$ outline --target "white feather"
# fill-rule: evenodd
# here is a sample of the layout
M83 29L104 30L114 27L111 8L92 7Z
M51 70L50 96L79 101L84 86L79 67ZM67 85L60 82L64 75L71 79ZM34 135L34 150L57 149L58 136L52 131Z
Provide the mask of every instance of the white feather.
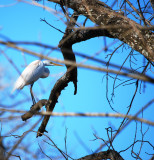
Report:
M15 84L12 91L13 92L17 89L23 89L24 87L25 86L33 83L39 79L42 75L44 71L44 67L45 68L43 64L44 63L39 60L35 60L37 61L34 61L27 66L19 77L15 83Z
M34 61L27 66L17 80L14 85L12 92L13 92L17 89L22 89L27 85L32 84L40 78L44 78L48 77L50 72L48 68L45 68L45 66L51 66L56 65L60 66L62 65L56 64L48 60L44 61L36 60Z

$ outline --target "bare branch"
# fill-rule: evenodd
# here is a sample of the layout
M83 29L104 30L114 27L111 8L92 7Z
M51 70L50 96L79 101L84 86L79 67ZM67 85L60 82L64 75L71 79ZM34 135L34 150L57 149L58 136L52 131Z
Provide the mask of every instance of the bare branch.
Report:
M96 112L90 113L79 113L67 112L63 113L57 112L42 112L44 111L40 112L36 112L36 110L34 110L34 112L32 112L32 108L29 112L21 110L17 110L7 109L0 108L0 111L6 112L17 113L27 113L23 115L26 115L26 118L22 116L23 121L24 120L28 120L27 119L32 117L34 115L50 116L61 117L106 117L123 118L128 118L130 120L134 120L145 123L146 124L148 124L154 126L154 122L141 118L136 117L138 116L127 115L119 113L94 113ZM36 107L37 106L38 107L40 103L38 101L37 105L35 104L34 106ZM42 101L44 100L39 100Z
M154 99L153 99L150 101L144 106L140 109L139 110L134 116L136 117L151 105L154 103ZM120 134L119 133L123 131L132 121L133 120L128 120L120 129L118 133L116 134L114 134L113 138L114 140L116 136ZM97 152L103 148L105 145L106 147L106 144L102 144L95 152ZM109 143L109 142L108 141L108 143Z
M75 0L71 1L63 0L63 4L68 7L71 8L79 14L81 14L85 16L91 20L91 21L100 26L105 25L126 25L130 28L128 29L130 30L121 28L110 29L106 30L115 38L117 38L122 41L126 43L134 49L139 52L143 55L149 60L154 62L154 51L153 53L154 47L154 38L152 38L154 34L152 32L148 31L141 31L142 26L138 24L134 21L128 18L127 17L116 12L100 3L100 1L98 0L85 0L84 3L81 1Z
M104 151L97 153L92 154L78 159L76 160L100 160L104 159L119 160L124 160L120 155L119 153L114 150L107 150L109 151Z
M30 118L38 112L43 106L47 104L48 101L44 99L41 100L36 103L36 104L31 107L30 111L26 112L27 113L21 116L21 117L23 121L25 121Z
M6 160L7 159L11 156L12 156L13 151L16 149L17 149L18 146L22 141L28 134L29 132L30 134L30 130L31 131L37 126L39 122L42 118L40 118L29 130L25 132L17 142L7 154Z
M60 95L62 90L68 85L68 83L72 81L74 85L74 96L77 92L77 67L75 66L70 65L66 64L67 70L67 71L56 83L51 91L49 98L49 102L46 106L47 111L52 112L55 106L58 101L59 95ZM70 35L72 31L72 27L76 24L76 21L78 17L78 14L77 16L75 12L71 17L67 27L65 31L65 33L62 39L59 43L60 44L59 46L61 49L62 55L63 53L64 60L68 60L74 63L76 63L76 59L72 49L72 44L64 40ZM43 120L39 129L38 130L37 137L42 135L45 131L46 126L49 120L50 116L45 116ZM68 49L70 54L67 54Z
M27 53L38 57L42 59L46 59L56 62L62 63L67 65L68 66L78 67L90 69L99 71L113 73L113 74L117 74L129 77L136 79L142 80L145 81L152 83L154 83L154 79L148 76L142 75L144 74L127 73L114 70L98 67L89 65L85 65L80 63L76 63L69 60L61 60L49 57L42 54L37 53L23 48L21 47L16 46L14 43L10 42L8 42L0 41L0 44L2 44L10 47ZM68 50L69 49L66 49L66 53Z

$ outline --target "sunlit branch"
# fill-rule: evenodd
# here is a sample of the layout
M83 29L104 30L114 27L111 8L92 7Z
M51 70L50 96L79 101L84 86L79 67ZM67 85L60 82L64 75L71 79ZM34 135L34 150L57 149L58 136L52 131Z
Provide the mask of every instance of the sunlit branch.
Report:
M80 113L68 112L64 113L52 112L48 112L40 111L42 112L37 113L39 112L35 113L35 115L41 115L46 116L44 115L59 117L107 117L122 118L126 118L130 120L134 120L148 124L154 126L154 122L141 118L135 117L137 116L126 115L118 113L114 114L116 113L93 113L95 112L91 113ZM27 113L27 111L19 110L6 109L0 108L0 111L4 112L19 113Z
M115 38L116 38L126 43L133 49L137 51L146 57L149 61L153 62L154 60L153 47L153 42L152 35L153 37L153 32L149 31L141 31L142 26L134 21L128 18L122 14L118 13L111 9L105 6L103 2L94 1L90 1L86 0L86 4L85 4L81 1L73 0L75 1L70 1L64 0L63 2L65 6L72 9L80 14L85 16L97 25L99 26L114 25L125 25L130 28L129 29L118 27L120 28L108 29L107 28L107 32ZM88 7L88 12L87 10Z
M49 45L37 42L21 41L8 41L14 44L18 45L22 44L20 45L34 45L40 47L46 48L47 50L47 48L50 49L55 50L60 52L60 49L57 47L56 47ZM76 52L74 52L76 56L82 57L87 59L90 60L97 62L101 64L107 65L108 62L104 61L101 59L95 58L97 57L87 55L82 53ZM122 67L118 65L110 62L110 67L113 67L119 69ZM132 72L132 70L128 68L123 66L122 69L123 70L127 72ZM137 73L140 73L136 71L134 71ZM68 54L70 54L69 52L68 50ZM105 50L104 48L103 50Z
M78 67L90 69L103 72L107 72L115 74L117 74L128 77L145 81L152 83L154 83L154 79L148 76L142 75L144 74L139 74L127 73L114 70L110 69L102 68L103 67L98 67L90 65L86 65L79 63L75 63L71 61L65 60L61 60L54 58L49 57L32 51L26 49L15 45L14 43L8 42L0 41L0 44L11 47L12 48L28 53L28 54L36 56L42 59L46 59L51 60L55 62L64 63L62 64L70 65L74 67Z

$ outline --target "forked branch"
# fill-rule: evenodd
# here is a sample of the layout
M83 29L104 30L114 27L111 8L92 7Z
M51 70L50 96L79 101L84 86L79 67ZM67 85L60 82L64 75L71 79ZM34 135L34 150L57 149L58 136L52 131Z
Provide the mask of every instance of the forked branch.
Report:
M72 81L74 83L75 91L74 89L74 94L78 93L77 92L77 68L76 66L66 65L67 69L67 71L56 83L51 91L47 106L46 104L46 108L47 112L52 112L55 106L58 101L58 98L61 93L61 92L68 84L68 83ZM69 23L65 31L65 33L62 39L59 44L59 46L63 55L64 59L64 60L68 60L73 62L76 63L76 60L74 52L73 54L72 46L73 44L69 40L68 36L69 37L72 32L72 30L75 24L78 17L75 13L74 13L71 18ZM37 137L42 135L46 130L45 129L50 117L51 116L47 116L49 115L45 116L37 133ZM69 55L68 53L69 51Z

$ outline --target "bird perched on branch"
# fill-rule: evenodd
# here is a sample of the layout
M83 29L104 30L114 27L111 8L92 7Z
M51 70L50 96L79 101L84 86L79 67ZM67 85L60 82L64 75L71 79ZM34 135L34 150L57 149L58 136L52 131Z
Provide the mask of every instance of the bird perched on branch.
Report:
M48 60L43 61L39 60L36 60L32 62L26 67L17 80L14 85L14 87L12 91L13 92L17 89L22 89L27 85L31 85L30 89L31 97L32 97L33 105L37 103L36 102L33 94L32 89L34 82L38 80L40 78L46 78L48 77L50 73L49 69L44 66L62 66L62 65L54 63Z

